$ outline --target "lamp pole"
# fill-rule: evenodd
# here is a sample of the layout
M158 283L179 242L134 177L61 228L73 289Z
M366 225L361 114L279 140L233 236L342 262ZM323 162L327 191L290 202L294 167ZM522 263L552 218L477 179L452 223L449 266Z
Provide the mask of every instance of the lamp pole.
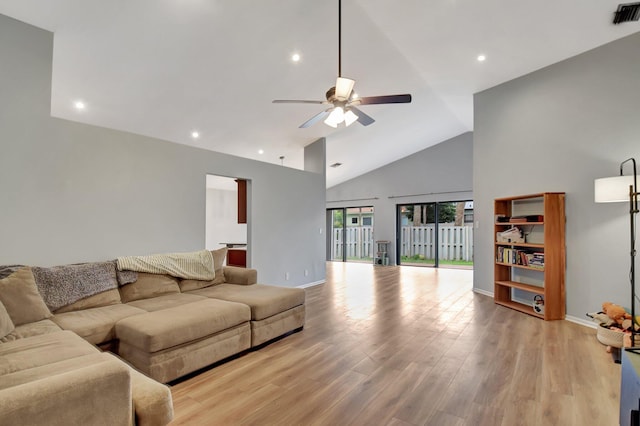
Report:
M623 176L623 168L626 163L631 162L633 169L633 185L629 185L629 198L630 208L629 212L630 218L630 276L631 298L631 314L632 318L631 323L631 346L635 348L635 326L636 322L635 309L635 259L636 255L635 244L635 216L638 212L638 200L637 183L636 162L634 158L630 158L620 163L620 176Z

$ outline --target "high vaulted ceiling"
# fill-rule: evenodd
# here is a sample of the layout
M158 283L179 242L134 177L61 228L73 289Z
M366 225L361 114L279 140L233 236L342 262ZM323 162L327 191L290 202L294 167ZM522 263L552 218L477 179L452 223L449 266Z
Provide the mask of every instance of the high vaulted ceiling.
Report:
M334 185L462 133L473 129L473 94L640 30L637 22L613 25L611 21L619 1L603 0L396 0L343 0L342 75L356 80L355 91L362 96L410 93L414 96L411 104L361 106L362 110L377 120L373 125L333 129L321 123L303 130L297 126L326 107L322 105L271 104L272 99L322 99L337 77L337 1L277 0L0 0L0 13L54 32L52 116L113 128L262 161L302 168L303 147L321 137L327 137L327 164L342 162L342 167L327 169L327 186ZM72 104L79 99L86 103L85 111L77 111ZM300 62L290 60L293 53L301 54ZM189 136L194 129L200 133L198 140ZM479 54L487 55L484 63L477 60Z

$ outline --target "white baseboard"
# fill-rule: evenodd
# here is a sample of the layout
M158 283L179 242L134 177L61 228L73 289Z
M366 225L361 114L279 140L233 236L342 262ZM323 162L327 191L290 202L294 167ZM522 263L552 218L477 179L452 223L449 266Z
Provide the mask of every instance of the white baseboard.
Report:
M303 284L296 286L296 288L307 288L312 287L326 283L326 281L324 280L320 280L314 282Z
M492 292L476 288L473 288L473 292L487 296L492 298L494 297L494 293Z
M596 328L596 325L592 320L579 318L577 317L567 315L565 318L568 321L584 326L591 328Z

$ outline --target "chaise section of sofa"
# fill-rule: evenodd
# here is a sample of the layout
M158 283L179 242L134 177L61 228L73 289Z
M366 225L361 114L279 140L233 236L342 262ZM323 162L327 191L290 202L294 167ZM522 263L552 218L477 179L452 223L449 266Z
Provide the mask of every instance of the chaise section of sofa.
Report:
M116 323L116 333L120 341L119 346L120 355L146 374L161 382L168 382L235 354L242 352L250 347L250 310L246 305L205 298L194 302L130 317Z
M303 327L305 320L305 293L303 289L282 287L258 284L242 285L225 283L192 291L189 293L216 299L239 303L249 306L251 310L251 346L256 347L277 337Z

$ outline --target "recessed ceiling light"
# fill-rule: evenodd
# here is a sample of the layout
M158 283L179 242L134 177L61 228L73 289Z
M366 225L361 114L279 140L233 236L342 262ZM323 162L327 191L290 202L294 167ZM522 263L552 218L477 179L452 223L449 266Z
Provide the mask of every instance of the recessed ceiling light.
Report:
M82 101L79 100L74 102L74 107L78 110L83 110L86 108L86 104Z
M258 152L258 154L262 155L263 153L264 155L264 150L263 149L259 149Z
M200 137L200 133L197 131L192 131L191 133L191 137L194 139L198 139Z
M486 55L482 54L478 56L477 59L480 62L482 62L486 60Z
M300 54L296 53L294 54L293 54L291 58L293 62L299 62L301 58Z

